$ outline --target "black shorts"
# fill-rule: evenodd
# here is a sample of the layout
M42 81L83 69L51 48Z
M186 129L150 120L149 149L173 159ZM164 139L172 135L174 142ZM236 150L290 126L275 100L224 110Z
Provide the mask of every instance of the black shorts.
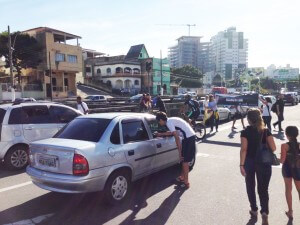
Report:
M198 111L193 111L191 115L189 117L190 119L197 120L200 114L200 110L196 110Z
M190 162L194 159L196 150L195 141L195 136L191 136L191 137L183 139L182 142L182 152L183 162Z
M300 173L299 169L296 168L292 168L288 163L284 163L282 167L282 174L284 178L292 178L297 181L300 181Z
M236 119L236 120L244 118L244 116L239 112L238 112L234 114L234 119Z

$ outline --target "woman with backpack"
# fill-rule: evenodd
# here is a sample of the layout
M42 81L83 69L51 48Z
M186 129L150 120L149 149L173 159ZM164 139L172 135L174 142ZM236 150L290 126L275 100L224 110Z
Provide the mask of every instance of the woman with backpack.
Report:
M280 160L283 165L282 168L282 174L284 178L285 186L285 191L286 199L288 207L288 211L286 213L289 219L293 219L292 198L292 185L293 179L299 195L299 201L300 199L300 145L297 140L297 137L299 133L298 128L295 126L288 126L285 131L287 139L290 141L286 143L281 145L281 158Z
M272 102L270 98L266 97L265 100L261 98L259 99L261 100L263 104L262 117L265 124L271 132L271 122L272 118L271 114Z
M272 135L270 131L266 129L259 109L249 109L247 114L247 118L249 126L241 132L241 140L240 163L240 170L241 174L245 177L246 187L248 197L250 204L251 209L249 212L251 216L256 218L258 213L258 209L256 200L255 185L256 187L255 177L256 175L257 182L257 186L258 194L260 199L261 211L260 211L262 218L264 224L268 224L269 204L269 197L268 190L270 179L271 179L272 169L271 165L267 164L261 163L260 154L262 144L269 146L269 150L273 152L277 149Z

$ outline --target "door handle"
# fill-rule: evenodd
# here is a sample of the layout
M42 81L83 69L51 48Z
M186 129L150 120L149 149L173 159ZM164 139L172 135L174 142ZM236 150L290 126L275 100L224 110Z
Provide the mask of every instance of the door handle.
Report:
M32 127L26 127L23 129L28 130L32 130L34 128Z
M157 149L158 148L161 148L163 146L161 145L163 144L160 143L156 144Z
M128 153L129 156L133 156L135 152L133 151L135 150L129 150Z

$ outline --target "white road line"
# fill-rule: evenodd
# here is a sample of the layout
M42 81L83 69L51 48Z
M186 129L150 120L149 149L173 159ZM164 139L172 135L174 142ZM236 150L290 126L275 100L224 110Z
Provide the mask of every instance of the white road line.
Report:
M15 185L5 188L0 189L0 193L11 190L26 186L32 184L32 181L27 181L29 182L20 183L22 184Z

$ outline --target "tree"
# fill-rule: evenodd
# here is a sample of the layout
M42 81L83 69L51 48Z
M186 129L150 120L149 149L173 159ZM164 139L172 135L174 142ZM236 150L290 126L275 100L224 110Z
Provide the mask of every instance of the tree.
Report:
M220 74L217 74L213 79L212 84L216 86L221 86L222 84L222 78Z
M21 70L24 69L31 68L35 69L42 61L42 47L35 38L30 36L27 34L23 34L20 32L16 32L11 35L12 44L13 48L12 59L13 65L17 72L17 76L20 84L21 74ZM10 67L9 60L8 35L8 34L7 32L0 33L0 57L5 56L6 68Z
M171 81L175 82L180 84L180 86L194 88L198 88L202 87L202 81L203 75L200 71L200 70L190 65L183 66L185 67L171 69Z
M267 89L277 90L278 89L278 85L274 80L269 78L270 77L265 77L267 78L261 78L261 79L260 83L262 88Z

